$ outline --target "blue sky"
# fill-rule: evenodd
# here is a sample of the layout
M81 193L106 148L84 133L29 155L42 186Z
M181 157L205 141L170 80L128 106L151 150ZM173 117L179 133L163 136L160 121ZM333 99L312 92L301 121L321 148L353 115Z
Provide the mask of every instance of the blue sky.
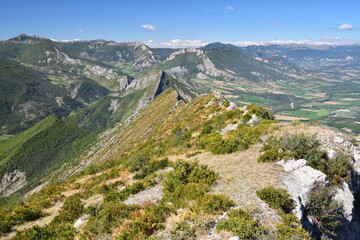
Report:
M22 33L39 35L57 40L86 39L100 39L113 40L118 42L139 41L152 46L169 47L198 46L217 41L243 45L255 43L273 42L324 43L333 43L338 44L360 42L360 19L359 15L360 1L335 0L304 0L300 1L290 0L254 0L250 1L240 0L170 0L166 1L154 0L105 0L101 1L89 0L40 0L1 0L0 19L0 39L6 39Z

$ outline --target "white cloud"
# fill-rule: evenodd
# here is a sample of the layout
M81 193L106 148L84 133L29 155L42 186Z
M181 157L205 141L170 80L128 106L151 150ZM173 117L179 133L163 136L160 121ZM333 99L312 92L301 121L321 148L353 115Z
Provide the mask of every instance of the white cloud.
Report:
M342 31L351 31L355 29L356 29L353 25L349 24L342 24L335 28L335 30Z
M145 29L149 31L155 31L156 29L156 27L150 24L143 24L141 25L140 26L140 27Z
M86 31L83 29L79 29L79 33L80 31L81 33Z
M263 45L269 45L273 44L275 45L294 44L317 45L340 45L360 43L360 39L347 38L329 37L325 37L321 39L314 41L308 39L300 40L284 40L262 41L248 41L228 42L224 42L224 43L233 45L238 46ZM167 42L152 42L148 41L144 43L148 44L150 47L169 48L194 48L203 47L211 42L205 42L201 40L186 40L174 39Z
M226 7L226 10L233 11L235 10L235 8L229 5Z
M195 48L204 46L208 44L207 42L203 42L202 40L186 40L174 39L168 42L157 42L147 43L149 46L154 47L177 48Z
M272 21L268 23L274 25L279 25L280 23L276 21Z

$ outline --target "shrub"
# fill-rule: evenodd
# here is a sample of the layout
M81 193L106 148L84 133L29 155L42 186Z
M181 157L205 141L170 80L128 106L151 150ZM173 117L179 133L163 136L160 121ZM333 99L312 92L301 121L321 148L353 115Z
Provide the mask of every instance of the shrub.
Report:
M118 193L116 189L112 189L106 194L105 199L106 202L112 202L123 201L127 199L130 194L135 194L141 191L146 189L147 185L145 180L142 181L138 181L132 184L127 186L119 192Z
M82 237L86 239L92 239L98 236L98 237L104 234L110 234L114 228L118 226L123 220L130 218L132 213L136 210L143 209L139 206L133 205L128 205L121 203L103 203L97 210L92 210L93 216L90 217L88 223L84 228L83 232Z
M156 161L150 162L148 166L143 168L137 173L134 175L133 179L142 179L151 174L155 172L168 166L169 164L169 160L166 158L159 161Z
M334 199L335 191L331 189L318 183L315 183L308 195L308 200L305 206L308 216L313 219L314 224L319 230L321 236L328 237L332 237L336 236L336 230L340 223L339 219L341 218L342 208L342 204Z
M330 158L330 159L326 157L316 158L315 159L311 158L308 162L310 166L326 174L331 185L341 185L344 181L346 182L350 180L350 173L351 165L349 161L350 157L342 152L338 152L335 156L334 158Z
M234 152L238 150L239 142L237 139L226 139L224 140L219 141L221 142L214 143L210 149L210 150L212 153L213 154L226 154Z
M59 215L54 218L53 221L55 223L72 223L83 213L84 209L84 207L81 201L81 195L79 194L74 194L66 199L62 207L59 212Z
M350 157L340 151L335 157L330 159L325 151L320 148L321 144L315 135L300 133L301 134L288 135L278 138L274 137L270 137L261 149L264 153L258 159L259 162L268 162L277 161L281 159L304 159L307 161L308 165L326 174L331 185L341 185L345 181L349 181L351 165L348 160Z
M167 194L174 192L179 185L183 185L189 183L202 183L210 185L214 183L218 177L218 174L211 170L205 165L200 164L193 162L189 162L182 160L180 160L174 163L174 170L167 174L166 178L163 182L164 189L164 193Z
M206 194L201 197L199 197L196 201L196 205L195 209L198 210L206 212L204 213L218 214L225 211L231 207L235 205L234 201L230 200L228 196L223 194Z
M208 188L208 185L203 183L188 183L184 185L179 185L175 190L168 198L168 200L172 202L177 208L183 208L187 206L188 201L193 200L205 194Z
M257 116L265 120L273 120L274 118L274 117L270 110L267 109L263 107L259 106L255 104L250 104L248 105L247 106L247 110L249 115L255 114Z
M126 166L129 167L132 172L138 171L147 164L150 159L150 153L137 153L139 154L135 154L127 161Z
M305 229L303 229L301 225L294 215L290 214L286 214L284 212L282 216L283 222L276 225L276 239L280 240L297 239L308 240L312 240L310 239L309 235Z
M196 233L195 235L196 229L192 228L188 220L186 220L179 222L171 231L171 239L195 239L196 237Z
M227 215L227 217L221 220L216 227L217 230L223 230L230 231L241 239L260 239L264 238L265 240L266 231L264 228L259 226L251 217L249 213L239 209L235 210L230 210Z
M134 210L131 214L130 219L123 222L123 223L120 227L121 233L118 239L144 239L149 236L153 234L154 232L163 228L162 222L164 222L166 218L171 212L170 208L162 205L158 206L159 205L153 205L144 209Z
M10 217L10 218L14 225L22 224L22 223L30 221L33 221L45 215L43 213L41 210L41 209L31 207L27 205L21 205L15 208L13 213Z
M283 189L277 189L273 187L270 186L257 191L256 193L259 198L264 201L272 208L278 210L282 210L286 213L292 212L291 211L295 208L294 203L287 191Z
M53 239L70 240L74 239L76 233L76 229L72 226L74 224L70 223L64 223L59 225L49 224L42 227L36 226L35 226L29 229L24 230L17 233L15 237L12 239L19 240L24 240L24 239L28 240L49 239Z
M283 152L279 151L279 149L274 149L276 148L265 151L258 159L258 162L273 162L281 160L281 159L283 156L284 155Z

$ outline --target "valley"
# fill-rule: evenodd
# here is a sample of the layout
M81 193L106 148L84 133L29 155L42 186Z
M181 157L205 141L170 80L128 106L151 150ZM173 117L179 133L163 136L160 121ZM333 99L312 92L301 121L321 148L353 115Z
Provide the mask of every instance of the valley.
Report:
M0 237L7 239L224 239L237 236L247 239L303 239L342 236L336 239L356 239L359 212L357 208L359 193L360 155L357 147L360 131L360 46L277 45L238 47L230 44L212 43L203 47L179 49L151 48L142 43L121 43L103 40L58 41L38 36L23 34L0 42ZM328 201L323 214L318 212L315 205L318 196Z

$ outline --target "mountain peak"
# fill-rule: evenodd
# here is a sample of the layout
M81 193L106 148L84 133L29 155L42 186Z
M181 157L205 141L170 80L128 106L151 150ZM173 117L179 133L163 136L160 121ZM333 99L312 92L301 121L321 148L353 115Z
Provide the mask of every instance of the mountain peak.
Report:
M216 42L208 44L201 48L204 49L221 49L229 47L236 47L230 44L226 44L219 42Z
M8 41L20 41L33 40L37 41L35 40L51 40L47 38L41 36L35 35L20 34L20 35L14 37L7 40Z

